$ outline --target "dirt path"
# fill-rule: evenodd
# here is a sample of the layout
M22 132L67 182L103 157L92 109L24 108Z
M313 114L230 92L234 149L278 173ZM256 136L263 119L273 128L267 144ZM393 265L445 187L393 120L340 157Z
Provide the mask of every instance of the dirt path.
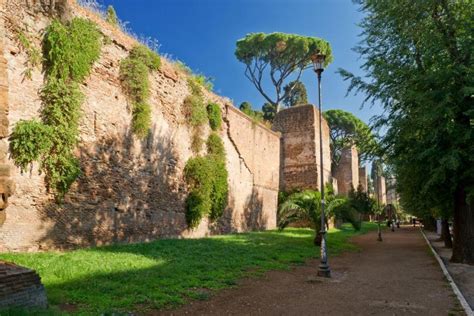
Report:
M357 253L348 253L329 259L334 278L322 281L316 277L318 261L311 261L305 266L296 267L290 271L271 271L260 279L247 279L240 282L236 288L220 292L208 301L195 301L177 310L164 312L170 315L323 315L447 315L451 312L458 310L457 303L440 269L417 228L405 227L393 233L389 231L384 232L384 242L377 242L375 233L356 237L353 241L363 249Z

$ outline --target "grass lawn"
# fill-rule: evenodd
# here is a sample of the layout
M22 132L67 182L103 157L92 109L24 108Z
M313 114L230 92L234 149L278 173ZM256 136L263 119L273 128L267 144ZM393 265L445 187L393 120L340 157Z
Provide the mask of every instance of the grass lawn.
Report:
M58 305L72 304L76 313L85 314L94 314L118 312L144 312L148 310L177 306L191 299L206 299L213 291L235 285L238 279L246 276L257 275L271 269L287 269L293 264L302 264L309 258L317 257L320 251L313 246L313 231L309 229L289 229L282 231L270 231L235 234L198 239L160 240L148 243L99 247L60 253L55 252L37 253L1 253L0 258L34 269L39 273L46 288L49 301L52 306L49 313L59 312ZM357 248L347 241L351 237L377 228L375 223L363 223L361 231L355 232L348 224L339 229L330 230L328 238L329 253L334 255L346 250L353 250Z

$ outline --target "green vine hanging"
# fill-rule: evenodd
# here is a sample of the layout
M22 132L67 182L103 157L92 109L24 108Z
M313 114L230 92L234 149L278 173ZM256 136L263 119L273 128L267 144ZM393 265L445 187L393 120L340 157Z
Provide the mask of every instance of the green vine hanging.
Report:
M62 199L81 172L80 165L73 152L77 145L80 114L80 109L84 96L80 89L80 85L89 74L95 61L100 58L101 36L95 24L86 19L76 18L65 24L55 19L47 30L44 38L43 45L46 80L40 94L42 103L41 116L42 122L35 120L21 121L16 124L10 137L10 152L15 163L23 172L34 161L40 161L40 170L45 173L45 177L48 188L52 190L58 200Z
M211 221L216 221L223 213L227 205L228 199L228 173L226 167L226 155L223 141L216 131L219 129L222 120L220 106L211 103L207 107L207 111L209 115L209 125L213 131L209 136L206 142L207 152L206 156L201 156L189 159L186 164L184 172L185 176L190 192L186 200L186 219L189 227L194 228L198 226L204 216L208 216Z
M149 97L149 72L153 70L158 70L160 66L161 62L159 55L145 46L140 45L134 47L130 52L128 57L123 60L120 65L120 76L123 87L132 104L132 130L139 138L144 138L148 135L151 125L151 108L147 101Z

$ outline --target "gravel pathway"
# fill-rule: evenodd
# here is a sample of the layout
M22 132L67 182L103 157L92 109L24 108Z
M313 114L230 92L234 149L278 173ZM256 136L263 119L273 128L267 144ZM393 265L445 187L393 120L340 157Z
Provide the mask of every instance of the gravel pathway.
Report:
M303 266L298 266L289 271L270 271L262 278L245 279L239 282L237 287L219 292L208 301L193 301L180 309L162 312L159 314L178 315L188 314L197 315L413 315L462 315L461 309L435 260L418 229L406 226L393 232L384 230L384 242L377 242L375 232L353 238L353 242L362 248L359 252L351 252L329 259L333 275L332 279L321 279L316 277L318 261L314 259Z

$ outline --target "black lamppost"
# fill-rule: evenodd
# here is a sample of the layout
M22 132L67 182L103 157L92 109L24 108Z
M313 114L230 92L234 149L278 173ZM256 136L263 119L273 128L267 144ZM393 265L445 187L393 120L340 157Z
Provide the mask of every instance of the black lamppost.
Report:
M318 272L318 276L325 277L330 277L331 275L327 257L326 238L325 206L324 183L323 154L322 121L322 113L321 90L321 75L324 70L325 55L319 54L315 54L312 58L314 69L317 75L318 83L318 91L319 113L319 122L320 154L320 179L321 201L321 248L320 246L321 254L321 258Z

